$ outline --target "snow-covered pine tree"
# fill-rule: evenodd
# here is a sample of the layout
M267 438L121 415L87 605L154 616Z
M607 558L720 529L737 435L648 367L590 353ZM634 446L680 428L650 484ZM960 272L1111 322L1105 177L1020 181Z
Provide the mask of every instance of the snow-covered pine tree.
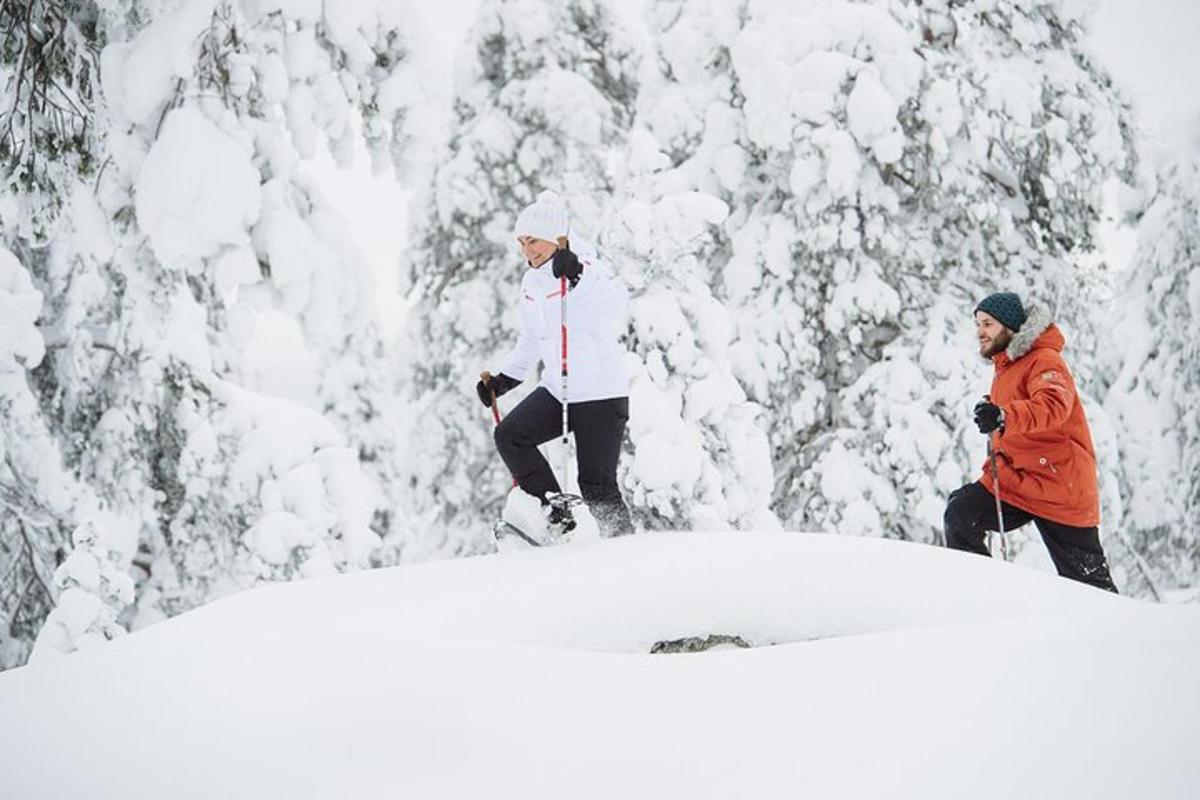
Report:
M774 411L770 426L776 473L775 509L788 527L828 529L929 540L938 538L945 495L974 472L983 442L968 432L969 397L987 390L986 366L976 362L970 348L970 311L979 295L1008 286L1055 308L1070 337L1092 276L1078 272L1070 259L1091 247L1102 179L1116 171L1133 169L1124 106L1080 46L1080 23L1058 2L814 3L758 2L735 12L718 4L662 1L651 10L660 19L659 62L673 75L728 73L730 118L721 148L694 148L693 187L713 186L732 211L725 224L732 248L714 290L735 316L732 361L749 398ZM692 122L679 130L702 132L718 110L694 105Z
M359 130L377 166L404 166L405 149L414 136L409 112L424 99L417 87L425 77L412 54L412 9L405 3L340 4L256 2L193 3L158 19L124 50L106 54L106 86L112 85L115 111L132 124L150 151L124 163L118 174L132 179L139 248L152 254L151 272L172 287L155 307L173 309L172 318L192 317L191 332L170 337L174 393L165 397L173 442L164 481L178 491L165 493L165 547L174 567L158 590L187 606L255 576L274 579L364 565L379 539L369 526L397 516L376 494L381 486L391 487L391 423L380 419L384 349L373 314L371 276L340 222L305 175L297 156L311 156L323 138L343 163ZM142 60L157 68L159 82L147 85ZM160 61L161 54L181 49L193 57ZM214 174L206 165L227 165Z
M771 413L748 400L737 378L729 347L735 331L735 318L719 299L720 267L728 258L730 235L721 225L729 211L720 197L728 197L745 172L744 151L737 145L740 123L727 52L716 33L721 26L736 23L738 8L731 3L693 7L682 25L682 5L659 4L648 17L648 34L658 45L658 60L646 62L613 212L605 228L602 243L624 270L632 295L629 345L639 362L631 374L630 456L621 464L635 517L643 527L770 529L780 524L770 509L774 479L766 430Z
M0 247L0 399L0 533L0 670L23 662L32 654L61 650L113 638L123 632L116 619L133 602L133 583L125 568L137 544L130 531L108 516L94 493L65 468L59 447L33 392L27 371L38 367L46 352L45 340L35 324L41 313L43 299L27 272L12 253Z
M52 575L69 546L68 527L74 501L71 478L62 468L57 446L46 427L26 373L42 361L46 346L35 324L42 307L42 295L34 287L28 273L12 253L0 247L0 510L0 640L0 670L26 661L35 635L56 601Z
M33 0L29 2L5 3L0 11L0 154L3 182L0 186L0 215L6 240L44 241L49 237L76 181L94 175L100 164L100 141L94 116L95 99L99 92L98 56L108 37L104 18L92 0Z
M1180 590L1194 590L1200 583L1200 157L1200 138L1186 156L1167 166L1158 180L1158 193L1140 221L1135 257L1113 303L1102 309L1108 390L1105 406L1117 425L1123 514L1116 526L1121 544L1114 549L1113 558L1123 569L1129 590L1168 598Z
M38 634L30 658L34 659L84 648L117 638L126 632L118 622L118 617L135 599L134 581L124 568L122 553L114 553L110 548L115 532L103 530L98 514L76 527L71 536L71 552L54 572L53 581L58 594L55 605Z
M259 1L206 0L186 4L106 3L97 18L108 42L99 59L104 92L90 124L99 133L104 159L90 185L68 185L62 193L71 207L43 249L17 242L32 254L29 270L47 302L40 323L49 353L32 376L45 424L58 443L67 469L93 492L109 525L88 527L78 538L76 553L111 552L105 530L133 536L139 553L124 552L124 568L137 564L138 600L133 623L180 611L251 582L366 565L380 538L370 527L396 517L375 490L391 468L391 424L378 416L387 403L379 377L385 351L373 315L371 277L341 224L303 172L300 160L325 138L343 162L360 134L379 165L402 165L418 131L425 70L412 51L413 9L397 3L324 4ZM67 563L84 563L69 552L64 533L59 544Z
M616 164L631 122L636 92L636 54L624 31L600 0L483 0L467 43L460 50L449 142L430 187L417 203L414 237L408 260L409 281L414 302L409 330L411 360L402 389L411 400L410 475L412 502L422 517L440 524L419 526L431 530L431 540L411 545L407 557L479 550L491 545L485 522L496 515L508 478L490 440L490 419L472 391L480 370L492 369L515 340L518 289L523 265L510 230L518 212L544 189L554 189L570 204L577 229L594 235L613 187ZM513 394L522 397L530 385Z
M82 361L110 348L100 333L79 314L81 300L98 292L97 276L83 271L69 276L62 272L60 237L102 167L104 139L95 111L99 96L99 54L110 34L105 15L90 2L34 2L5 5L0 70L5 99L0 115L0 161L5 179L0 187L0 229L8 249L0 249L3 369L0 495L6 510L0 543L0 669L25 662L47 617L53 611L55 647L71 648L95 636L109 638L121 631L115 620L132 600L127 569L136 548L136 532L108 514L95 491L79 478L70 454L84 434L61 426L61 419L46 410L57 402L56 387L46 384L51 361L60 360L69 381L77 375ZM61 330L73 330L73 348L67 354ZM85 210L77 225L85 228L97 222ZM61 328L49 323L57 315Z

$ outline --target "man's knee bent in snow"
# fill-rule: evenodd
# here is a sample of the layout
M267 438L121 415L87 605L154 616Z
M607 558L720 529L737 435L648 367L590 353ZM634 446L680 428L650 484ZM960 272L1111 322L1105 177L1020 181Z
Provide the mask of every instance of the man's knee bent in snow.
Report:
M943 517L945 543L948 548L980 553L986 553L985 537L983 523L979 508L980 499L975 490L976 484L967 484L950 495Z

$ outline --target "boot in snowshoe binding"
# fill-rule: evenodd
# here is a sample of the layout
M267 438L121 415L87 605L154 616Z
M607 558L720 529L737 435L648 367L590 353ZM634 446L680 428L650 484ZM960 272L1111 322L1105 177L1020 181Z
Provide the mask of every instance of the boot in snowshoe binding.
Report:
M582 502L582 498L575 495L560 493L553 493L546 496L543 511L546 517L546 523L547 533L552 537L561 537L574 529L577 525L570 508Z

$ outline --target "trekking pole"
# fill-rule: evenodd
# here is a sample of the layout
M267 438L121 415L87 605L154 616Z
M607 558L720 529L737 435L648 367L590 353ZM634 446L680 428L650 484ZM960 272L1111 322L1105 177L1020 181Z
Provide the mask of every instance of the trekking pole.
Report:
M993 492L995 499L1001 555L1004 561L1009 561L1008 544L1005 535L1005 530L1000 491L1000 485L996 452L993 443L994 431L988 434L987 449L993 480ZM993 552L993 544L989 535L988 549L989 553ZM985 401L991 402L990 395L985 395Z
M494 419L495 425L499 425L501 421L496 394L494 389L489 389L491 402L491 409ZM485 386L490 386L492 375L488 370L481 373L480 378ZM519 484L514 476L511 483L514 488Z
M562 435L563 457L563 481L561 487L563 494L567 494L570 463L570 456L568 430L569 415L568 404L568 348L567 303L568 281L565 275L560 279L561 295L561 380L562 402Z

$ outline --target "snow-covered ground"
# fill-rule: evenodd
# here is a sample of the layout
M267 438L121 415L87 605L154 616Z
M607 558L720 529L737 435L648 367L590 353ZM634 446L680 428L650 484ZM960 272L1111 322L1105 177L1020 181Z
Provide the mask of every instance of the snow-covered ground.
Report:
M0 773L4 798L78 798L605 797L1186 798L1200 796L1200 607L1158 606L1109 595L1037 571L931 547L880 540L794 534L666 533L397 568L275 586L230 597L106 645L0 674ZM761 647L683 655L649 655L655 641L706 634L735 634Z

